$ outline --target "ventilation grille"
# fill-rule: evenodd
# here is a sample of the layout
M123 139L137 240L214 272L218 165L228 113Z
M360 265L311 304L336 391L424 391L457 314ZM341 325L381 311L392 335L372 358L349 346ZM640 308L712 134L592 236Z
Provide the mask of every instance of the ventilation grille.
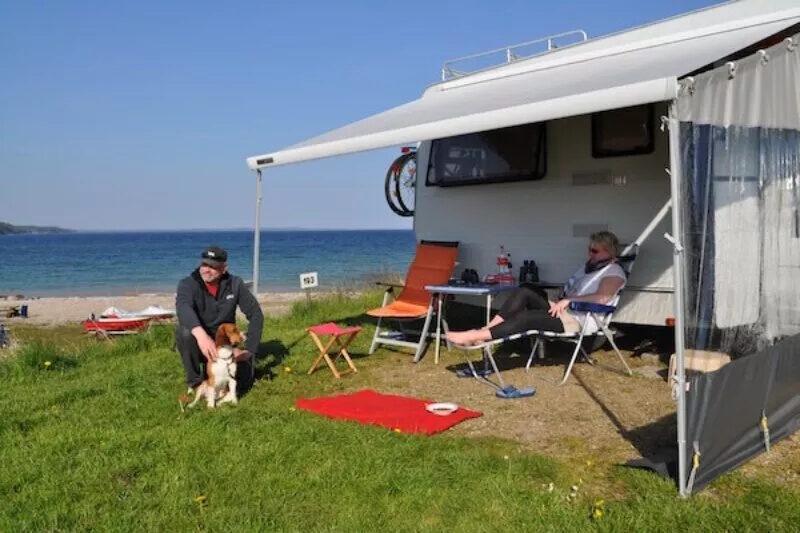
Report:
M598 170L594 171L573 173L572 178L572 186L578 186L605 185L611 184L611 170Z

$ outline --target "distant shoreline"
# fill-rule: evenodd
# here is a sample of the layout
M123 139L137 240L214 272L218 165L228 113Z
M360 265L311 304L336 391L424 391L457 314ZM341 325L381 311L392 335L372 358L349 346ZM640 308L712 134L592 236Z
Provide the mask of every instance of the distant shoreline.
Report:
M74 230L53 226L16 225L4 222L0 222L0 236L7 235L23 235L64 234L74 233Z

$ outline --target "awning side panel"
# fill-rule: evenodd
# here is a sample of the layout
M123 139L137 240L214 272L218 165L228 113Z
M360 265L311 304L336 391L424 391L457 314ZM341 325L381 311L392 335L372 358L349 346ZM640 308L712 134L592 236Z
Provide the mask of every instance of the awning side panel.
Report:
M791 38L764 51L701 74L685 81L678 104L679 117L681 121L725 127L734 126L800 130L800 33Z

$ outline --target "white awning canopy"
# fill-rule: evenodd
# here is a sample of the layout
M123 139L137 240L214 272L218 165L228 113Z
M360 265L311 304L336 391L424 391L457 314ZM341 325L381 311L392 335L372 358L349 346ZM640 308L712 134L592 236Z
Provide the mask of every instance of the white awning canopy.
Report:
M677 96L678 78L716 61L800 22L800 10L796 7L769 12L770 8L786 6L786 1L750 3L762 6L764 12L733 20L726 18L722 11L732 7L725 5L685 16L708 18L712 10L719 10L719 24L666 35L658 27L663 24L675 25L677 18L636 30L643 37L633 43L622 33L498 68L494 76L488 71L435 85L427 89L421 98L278 151L247 158L248 167L255 169L493 129L672 99Z

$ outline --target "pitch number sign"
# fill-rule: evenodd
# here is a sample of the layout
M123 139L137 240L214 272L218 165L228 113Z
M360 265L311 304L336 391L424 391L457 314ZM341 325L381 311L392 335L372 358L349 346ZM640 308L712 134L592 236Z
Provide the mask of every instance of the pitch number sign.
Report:
M318 272L307 272L299 275L300 281L300 285L301 289L307 289L311 288L318 287L319 284L318 279Z

